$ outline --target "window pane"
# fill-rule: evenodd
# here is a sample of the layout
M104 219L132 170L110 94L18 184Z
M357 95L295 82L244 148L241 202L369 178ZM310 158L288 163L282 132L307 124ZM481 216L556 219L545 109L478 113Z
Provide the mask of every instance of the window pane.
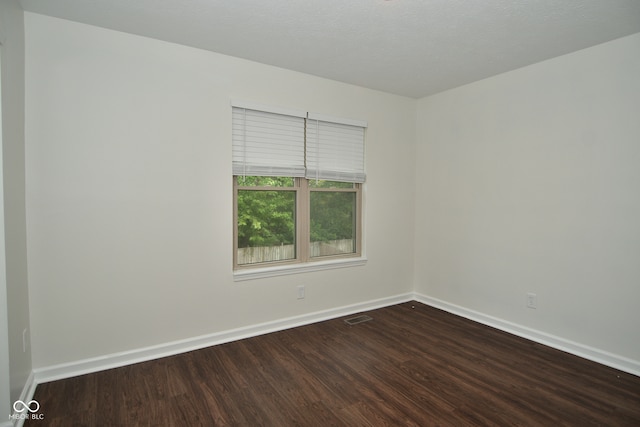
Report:
M309 179L309 187L314 188L354 188L354 183L347 182L333 181L323 180L319 180Z
M294 177L274 177L252 176L237 176L237 180L238 186L249 186L253 187L262 186L285 187L294 187Z
M296 196L295 191L278 191L238 190L238 251L237 255L238 265L295 259L295 216Z
M356 253L355 241L356 237L356 192L313 191L310 195L310 206L311 230L310 253L311 257L327 256L351 253Z

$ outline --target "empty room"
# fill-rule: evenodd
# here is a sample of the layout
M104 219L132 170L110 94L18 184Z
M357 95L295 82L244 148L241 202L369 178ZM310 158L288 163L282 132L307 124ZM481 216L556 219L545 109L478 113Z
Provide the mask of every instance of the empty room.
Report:
M158 426L601 425L640 426L640 2L633 0L454 1L446 0L304 0L1 0L0 5L1 120L0 299L0 426Z

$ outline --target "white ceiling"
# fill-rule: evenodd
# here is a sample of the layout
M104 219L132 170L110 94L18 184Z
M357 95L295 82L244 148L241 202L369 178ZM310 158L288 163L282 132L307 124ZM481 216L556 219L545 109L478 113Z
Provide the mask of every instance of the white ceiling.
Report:
M418 98L640 31L640 0L157 0L20 0L25 10L208 50L409 97Z

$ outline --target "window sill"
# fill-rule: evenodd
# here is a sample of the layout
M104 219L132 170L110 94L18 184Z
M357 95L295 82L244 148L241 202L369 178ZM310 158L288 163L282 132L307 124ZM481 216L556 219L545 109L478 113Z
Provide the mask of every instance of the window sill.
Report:
M243 281L264 278L295 274L333 269L351 267L365 265L367 261L363 256L356 258L350 258L336 259L324 261L311 262L302 264L294 264L260 268L242 270L238 270L233 272L234 281Z

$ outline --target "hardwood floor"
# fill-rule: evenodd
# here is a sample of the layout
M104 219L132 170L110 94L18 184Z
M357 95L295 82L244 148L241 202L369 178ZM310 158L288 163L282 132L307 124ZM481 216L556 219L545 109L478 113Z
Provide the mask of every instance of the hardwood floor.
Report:
M211 426L218 425L263 426L433 426L521 425L540 426L570 425L640 426L640 378L502 332L415 302L411 302L367 312L374 320L350 326L337 319L234 342L157 360L39 385L33 398L39 401L44 420L28 420L24 426L48 425L53 426Z

